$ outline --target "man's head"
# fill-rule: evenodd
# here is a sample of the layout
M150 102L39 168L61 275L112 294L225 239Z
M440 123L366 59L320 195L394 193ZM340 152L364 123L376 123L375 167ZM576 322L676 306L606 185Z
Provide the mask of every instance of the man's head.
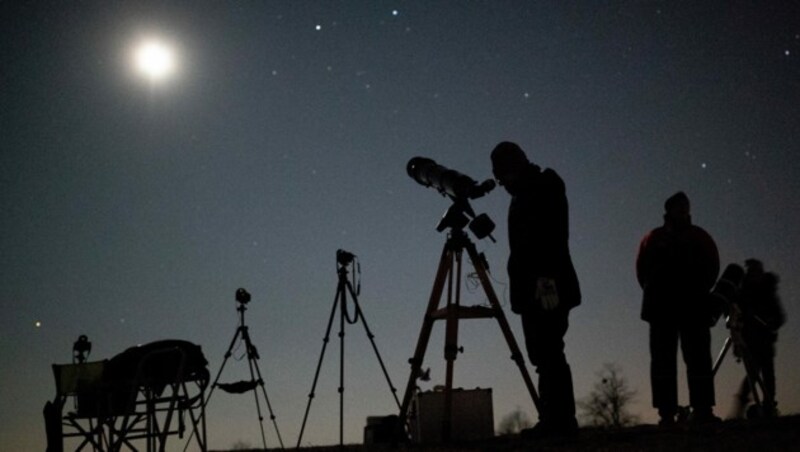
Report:
M503 186L509 193L513 195L518 187L525 169L528 166L529 162L523 150L517 144L510 142L501 142L492 150L491 157L493 174L499 185Z
M753 277L759 277L763 275L764 271L763 263L759 260L754 258L750 258L745 261L745 265L746 271L748 276Z
M688 196L682 191L673 195L667 199L664 206L665 210L664 218L666 224L674 228L679 229L683 228L691 224L690 203Z

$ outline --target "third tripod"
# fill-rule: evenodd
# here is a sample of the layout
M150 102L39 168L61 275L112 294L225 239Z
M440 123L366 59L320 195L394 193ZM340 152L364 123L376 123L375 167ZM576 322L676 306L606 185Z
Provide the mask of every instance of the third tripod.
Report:
M335 315L338 307L340 315L339 322L340 357L339 380L339 445L342 446L344 441L343 435L344 429L343 417L344 413L344 384L345 322L352 324L357 323L360 319L384 374L398 408L400 404L396 394L396 389L392 383L374 340L374 336L368 326L361 309L357 298L358 292L348 278L348 268L357 268L357 262L353 254L340 249L337 253L337 264L338 282L336 294L323 341L323 345L316 370L297 444L298 449L300 447L312 401L315 395L315 390L328 342ZM355 309L352 319L347 311L347 297L349 293Z

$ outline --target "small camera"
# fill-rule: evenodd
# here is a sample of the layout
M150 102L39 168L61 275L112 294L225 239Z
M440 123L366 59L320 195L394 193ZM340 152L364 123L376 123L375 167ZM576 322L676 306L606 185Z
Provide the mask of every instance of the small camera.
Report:
M235 298L236 296L236 301L242 304L246 304L251 300L251 296L244 288L240 288L236 290Z
M349 252L342 249L338 249L336 255L337 263L342 266L347 266L353 261L356 256Z
M88 339L87 335L80 335L78 339L73 346L73 361L80 364L85 363L92 349L92 343Z

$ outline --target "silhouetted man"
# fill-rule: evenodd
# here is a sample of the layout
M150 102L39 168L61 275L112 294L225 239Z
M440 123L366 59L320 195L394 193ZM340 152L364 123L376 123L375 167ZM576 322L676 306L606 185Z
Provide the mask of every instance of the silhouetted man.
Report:
M495 147L491 155L494 176L512 197L508 217L508 229L510 252L508 267L512 311L521 315L528 355L539 376L539 392L541 403L538 424L525 434L536 437L576 434L577 427L571 371L564 353L564 336L568 328L568 317L570 309L580 304L581 296L577 276L572 263L568 245L569 232L567 199L564 182L553 169L543 169L529 161L521 148L514 143L502 142Z
M765 272L761 261L749 258L745 263L746 272L742 285L741 296L737 303L741 324L741 337L746 348L747 358L752 366L751 371L756 374L750 376L761 380L763 392L762 410L760 414L765 417L774 417L777 413L775 394L776 389L774 364L775 348L779 329L785 322L785 314L778 295L778 276L770 272ZM738 418L744 413L744 408L750 399L751 383L747 378L742 383L735 408Z
M715 306L708 296L719 274L719 258L716 245L708 233L691 222L689 197L679 191L665 202L664 225L653 230L641 240L636 264L637 278L644 291L641 318L650 324L651 379L653 404L660 416L660 425L674 424L678 406L677 363L677 350L680 343L687 374L692 420L698 422L718 420L712 412L715 401L712 369L710 328L716 320Z

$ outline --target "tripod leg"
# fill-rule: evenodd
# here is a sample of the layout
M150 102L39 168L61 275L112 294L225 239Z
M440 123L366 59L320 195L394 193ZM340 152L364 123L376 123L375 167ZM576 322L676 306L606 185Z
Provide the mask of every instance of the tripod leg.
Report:
M715 376L718 370L721 366L723 360L730 348L732 344L732 340L730 335L725 341L723 346L719 353L717 358L713 366L712 371L712 376Z
M444 400L444 412L442 430L442 438L445 443L449 443L452 435L452 392L454 373L454 365L458 352L458 337L459 315L460 293L462 262L462 254L461 250L454 251L455 269L451 266L448 281L444 356L446 363L446 370ZM455 289L455 296L452 295Z
M474 245L470 241L466 245L468 251L469 257L473 264L486 294L494 311L497 320L512 354L511 358L516 364L519 369L537 412L541 412L540 399L527 369L523 355L516 341L496 295L487 274L483 259L477 252Z
M232 351L240 334L242 333L243 326L241 324L237 329L225 354L223 361L217 374L210 388L205 400L204 405L204 409L209 402L214 390L216 387L223 370L228 360L232 354Z
M257 382L261 388L264 399L270 414L270 418L274 426L279 443L282 450L284 446L273 410L268 396L259 366L257 360L252 360L252 367L255 371L258 378ZM261 420L261 414L259 409L259 417ZM263 426L262 428L262 436L263 434ZM266 450L266 443L265 448Z
M213 382L210 386L208 393L205 397L205 399L202 403L202 412L204 413L216 386L228 360L232 354L232 351L241 332L243 326L241 323L236 331L226 352L223 361L217 374ZM194 429L190 435L189 439L187 441L187 447L195 433ZM203 424L205 424L205 417L203 414ZM206 441L204 437L202 441Z
M355 315L361 318L365 331L375 353L381 368L389 386L398 408L402 408L397 395L397 390L394 386L390 378L387 370L378 350L377 346L374 339L374 335L371 331L364 316L356 295L349 281L346 284L355 305L357 314Z
M243 339L245 343L249 370L251 378L251 381L256 381L260 384L264 383L260 380L255 380L254 363L257 358L257 354L250 340L248 330L247 332L247 327L242 327L243 335ZM263 445L265 450L267 447L266 442L266 438L263 425L263 417L258 396L258 392L254 389L253 391L257 412L262 440Z
M449 272L452 267L452 252L446 243L440 259L439 265L421 330L413 357L408 361L411 365L411 373L405 391L400 413L400 421L402 425L406 422L411 400L414 394L414 390L416 386L416 381L422 373L422 364L431 333L434 320L433 314L439 304L446 279Z
M339 283L337 289L337 293L339 297L340 317L339 333L340 347L339 380L339 434L340 440L339 445L343 447L344 415L344 367L345 345L345 328L346 294L344 288L344 284L346 280L346 273L342 270L339 271Z
M338 290L335 299L328 322L323 342L322 348L318 362L308 401L300 431L296 447L300 447L303 435L310 409L312 401L315 395L315 389L317 384L320 371L329 339L332 325L339 299Z

